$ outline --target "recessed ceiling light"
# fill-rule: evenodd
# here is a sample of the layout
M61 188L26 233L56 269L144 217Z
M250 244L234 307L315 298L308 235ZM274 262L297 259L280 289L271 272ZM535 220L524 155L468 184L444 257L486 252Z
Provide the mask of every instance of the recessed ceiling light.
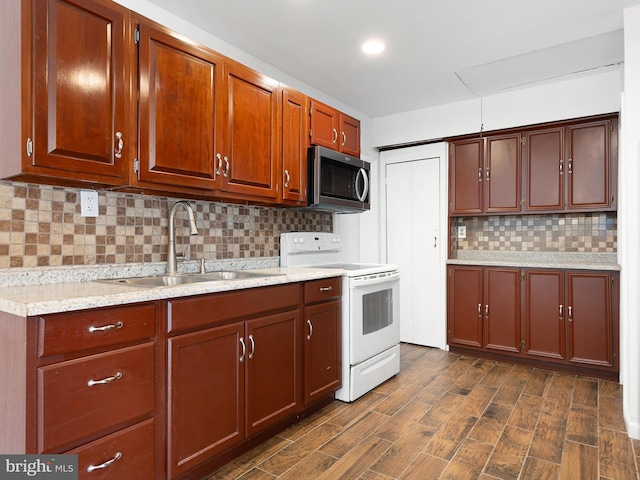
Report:
M372 39L365 42L362 46L362 51L369 55L375 55L381 53L385 48L385 44L380 40L376 39Z

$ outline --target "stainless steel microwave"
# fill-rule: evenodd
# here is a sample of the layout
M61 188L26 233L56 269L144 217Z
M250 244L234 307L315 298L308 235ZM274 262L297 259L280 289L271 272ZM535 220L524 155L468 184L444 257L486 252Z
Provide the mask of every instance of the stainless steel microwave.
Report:
M370 209L370 163L354 157L324 147L316 146L309 149L309 182L308 191L309 207L318 210L342 213L360 213Z

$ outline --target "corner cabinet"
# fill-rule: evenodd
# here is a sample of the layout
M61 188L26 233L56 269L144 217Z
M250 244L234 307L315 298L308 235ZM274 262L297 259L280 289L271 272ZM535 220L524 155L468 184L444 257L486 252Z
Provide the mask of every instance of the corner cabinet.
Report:
M448 344L454 349L471 350L530 361L535 365L545 365L570 371L615 378L619 370L617 358L619 339L619 273L606 271L515 268L450 265L448 269Z
M8 58L16 57L17 70L23 77L16 84L22 88L22 107L16 103L21 91L4 91L1 98L4 108L0 122L3 126L22 120L22 147L14 154L3 156L2 177L58 183L88 182L105 186L125 184L126 164L135 144L131 135L130 107L129 26L129 11L111 2L96 0L60 0L56 1L10 2L3 11L11 25L3 34L6 38L3 49ZM16 45L22 45L22 59L17 58L15 49ZM16 127L12 126L6 131L13 132ZM15 139L5 139L12 145Z
M360 143L360 122L356 119L345 114L327 105L315 100L310 100L310 134L311 144L322 146L359 158L361 150Z
M580 211L616 211L617 204L617 116L608 116L549 124L514 131L492 132L477 138L453 139L450 143L450 187L449 216L466 216L498 214L579 212Z

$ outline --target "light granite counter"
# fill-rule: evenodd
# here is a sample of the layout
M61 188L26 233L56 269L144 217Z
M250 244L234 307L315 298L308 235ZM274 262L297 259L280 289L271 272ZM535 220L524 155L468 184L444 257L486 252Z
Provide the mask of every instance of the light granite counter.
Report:
M131 266L124 268L109 267L97 268L86 267L76 268L53 267L42 269L7 269L15 272L0 272L0 311L22 317L79 310L196 295L297 282L340 276L344 274L343 269L305 268L281 267L277 266L262 268L246 268L254 264L240 263L236 261L231 264L216 262L215 267L207 271L224 270L249 270L270 274L270 276L239 280L222 280L173 286L145 287L113 283L104 283L97 280L151 275L165 273L162 269L158 271L155 265L148 265L148 269ZM48 283L35 283L38 277L54 281ZM188 266L180 268L181 272L197 271ZM111 275L105 275L105 270L114 269ZM67 281L72 277L77 281Z
M611 253L554 252L499 251L462 250L457 252L455 259L449 259L446 264L455 265L469 265L526 268L547 268L570 269L603 270L617 271L621 269L617 261L617 254Z

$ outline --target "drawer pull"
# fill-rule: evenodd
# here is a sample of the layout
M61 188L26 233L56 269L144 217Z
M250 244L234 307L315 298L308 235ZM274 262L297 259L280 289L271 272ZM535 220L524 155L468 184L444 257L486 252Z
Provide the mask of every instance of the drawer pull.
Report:
M328 291L332 291L332 286L327 286L329 287L320 287L320 291L323 292Z
M307 324L309 328L309 333L306 338L308 339L306 340L310 340L313 334L313 326L311 320L307 320Z
M108 467L121 458L122 458L122 454L121 452L117 452L115 456L101 464L97 465L89 465L87 468L87 472L91 473L95 470L107 468Z
M92 333L100 331L107 331L113 329L119 329L123 327L123 321L119 321L114 324L107 325L99 327L91 326L88 329L90 333Z
M87 382L87 385L90 387L97 385L107 384L112 382L123 377L123 375L121 372L117 372L115 375L105 378L101 380L92 380L92 379Z

